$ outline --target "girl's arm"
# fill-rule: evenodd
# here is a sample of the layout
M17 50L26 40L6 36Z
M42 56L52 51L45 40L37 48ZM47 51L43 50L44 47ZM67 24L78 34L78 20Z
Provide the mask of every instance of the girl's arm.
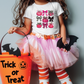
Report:
M62 39L63 44L64 42L64 45L67 44L66 39L66 30L63 20L63 18L62 14L58 16L60 27L60 32Z
M22 27L11 27L8 31L9 34L11 34L15 32L21 35L22 35L24 34L18 31L15 30L19 30L25 33L26 35L30 32L31 28L31 23L32 25L31 19L25 18L24 19L24 25L26 26Z

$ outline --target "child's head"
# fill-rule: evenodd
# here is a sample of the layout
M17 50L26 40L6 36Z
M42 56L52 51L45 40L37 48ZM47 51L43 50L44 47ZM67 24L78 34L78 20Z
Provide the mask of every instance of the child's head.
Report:
M24 26L23 18L22 18L25 12L26 8L30 5L31 5L36 1L34 0L18 0L20 1L16 0L18 1L15 3L14 14L13 12L14 18L16 20L13 20L13 24L16 25L21 26L19 27ZM46 0L44 1L55 2L59 2L62 7L64 11L63 16L64 19L67 19L69 13L67 9L67 4L66 6L65 0ZM41 0L37 0L39 1Z

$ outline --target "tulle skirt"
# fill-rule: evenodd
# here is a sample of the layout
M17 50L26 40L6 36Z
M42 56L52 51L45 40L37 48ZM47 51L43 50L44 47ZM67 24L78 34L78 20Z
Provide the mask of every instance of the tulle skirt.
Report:
M47 67L51 70L58 69L64 69L73 65L78 60L79 54L79 50L76 45L76 42L72 45L70 51L66 52L62 51L58 46L57 48L57 42L60 38L53 39L49 39L45 40L44 38L38 38L37 36L31 35L27 35L28 39L25 37L24 38L17 41L17 44L20 49L23 53L27 53L28 52L33 53L32 58L30 55L30 57L34 63L43 67ZM69 43L70 39L68 37L66 41Z

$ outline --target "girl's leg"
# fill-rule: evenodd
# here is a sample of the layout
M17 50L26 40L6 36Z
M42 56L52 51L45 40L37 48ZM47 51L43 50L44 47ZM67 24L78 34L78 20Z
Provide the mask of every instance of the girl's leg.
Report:
M43 68L40 66L38 66L39 76L39 84L49 84L49 69L47 68Z
M62 84L72 84L71 79L70 79L68 74L67 73L64 69L57 69L59 70L55 70L55 72L58 78L61 83Z

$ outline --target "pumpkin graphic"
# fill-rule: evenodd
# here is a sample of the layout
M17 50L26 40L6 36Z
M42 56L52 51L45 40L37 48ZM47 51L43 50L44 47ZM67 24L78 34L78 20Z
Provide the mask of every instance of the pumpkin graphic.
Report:
M37 26L37 28L41 28L42 24L40 23L38 23Z
M54 27L52 23L49 23L49 28L53 28Z
M42 14L42 12L41 11L37 11L36 15L37 14L39 16L43 15Z

